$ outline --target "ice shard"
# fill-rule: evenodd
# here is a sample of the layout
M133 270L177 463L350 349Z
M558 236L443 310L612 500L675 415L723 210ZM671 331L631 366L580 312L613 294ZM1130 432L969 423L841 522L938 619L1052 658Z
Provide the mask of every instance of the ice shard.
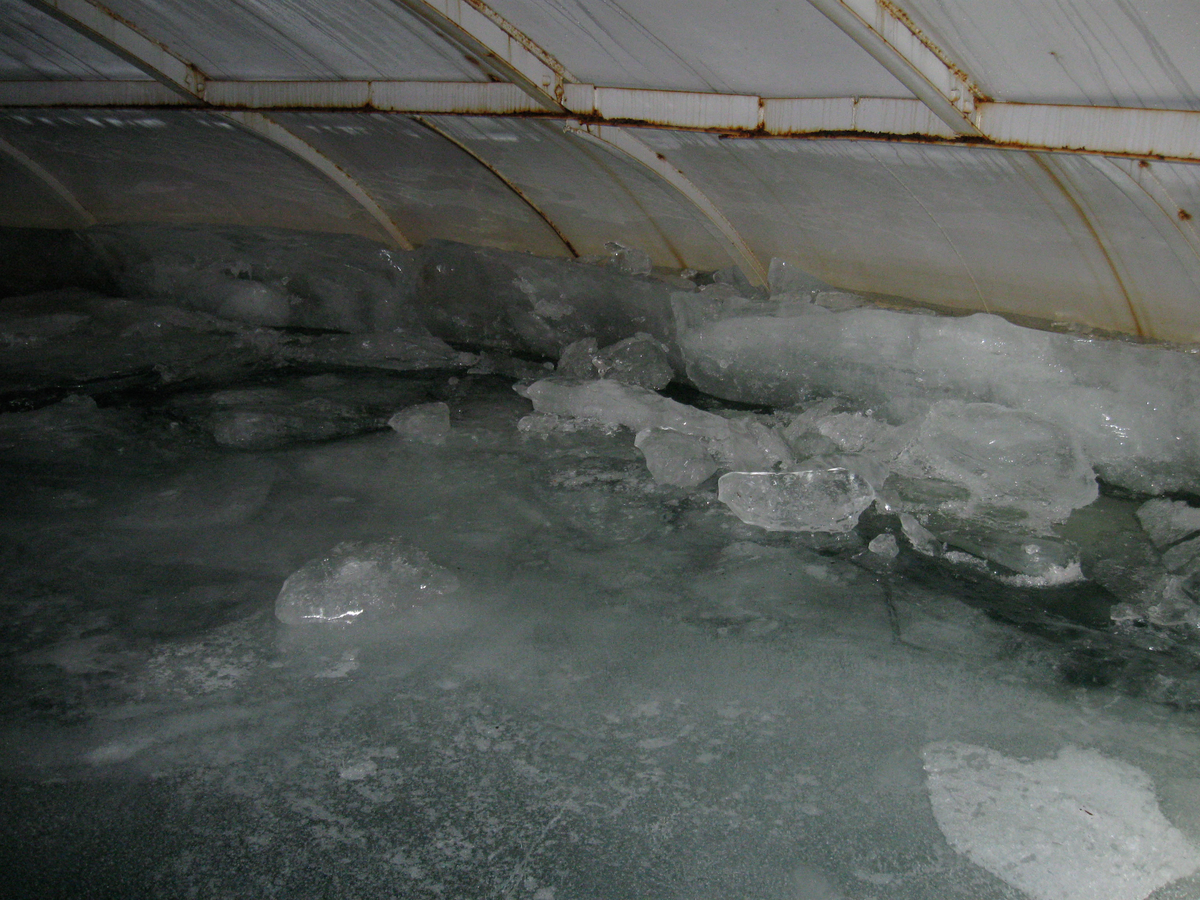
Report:
M796 472L729 472L719 478L719 498L743 521L773 531L844 533L854 529L860 516L875 500L875 492L868 483L853 473L842 469L816 469Z

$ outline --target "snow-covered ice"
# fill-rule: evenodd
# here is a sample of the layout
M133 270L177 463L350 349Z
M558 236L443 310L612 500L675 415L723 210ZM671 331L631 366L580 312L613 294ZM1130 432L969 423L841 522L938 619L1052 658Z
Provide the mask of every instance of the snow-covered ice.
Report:
M1052 759L1020 761L985 747L959 743L936 743L925 747L923 754L934 816L953 848L1036 900L1143 900L1160 887L1200 869L1200 850L1162 815L1150 777L1136 767L1093 751L1066 746Z

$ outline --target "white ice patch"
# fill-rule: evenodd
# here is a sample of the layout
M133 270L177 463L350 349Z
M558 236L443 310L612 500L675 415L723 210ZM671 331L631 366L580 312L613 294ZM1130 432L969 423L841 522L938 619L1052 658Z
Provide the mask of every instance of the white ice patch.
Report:
M985 869L1036 900L1143 900L1153 891L1200 868L1200 852L1161 814L1149 776L1138 768L1090 750L1066 747L1053 759L1021 762L984 747L960 743L933 743L923 749L929 794L936 821L951 846Z

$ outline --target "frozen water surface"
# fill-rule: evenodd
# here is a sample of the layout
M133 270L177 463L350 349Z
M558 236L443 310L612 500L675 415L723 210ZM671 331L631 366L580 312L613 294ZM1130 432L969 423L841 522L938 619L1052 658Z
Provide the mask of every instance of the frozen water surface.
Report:
M937 519L928 491L900 512L870 505L849 530L773 531L744 522L718 498L717 479L690 472L814 471L809 455L834 463L865 453L848 484L876 478L906 446L941 477L980 462L959 414L897 437L882 420L828 406L789 431L790 415L730 408L693 392L553 380L518 396L506 375L468 373L460 350L400 371L351 356L298 359L275 352L295 334L72 296L73 307L3 326L22 363L4 366L6 412L0 414L0 634L3 649L0 844L6 897L702 898L984 900L1085 896L1067 873L1086 873L1091 897L1192 900L1200 895L1200 706L1189 568L1169 569L1141 523L1169 549L1195 532L1187 499L1106 494L1032 537L999 513L1036 448L1011 443L998 477L971 467ZM1065 478L1060 519L1093 489L1062 432L1042 425L1053 440L1036 479ZM290 624L288 583L313 598L377 601L368 614ZM403 410L437 411L436 442L412 439L386 425ZM1013 567L1072 563L1085 578L1043 588ZM230 409L267 416L251 440L222 439ZM147 320L164 322L168 380L142 338ZM538 364L496 358L481 371L538 371ZM1061 824L1037 841L1031 809ZM956 440L929 444L936 423ZM731 467L750 456L768 467Z

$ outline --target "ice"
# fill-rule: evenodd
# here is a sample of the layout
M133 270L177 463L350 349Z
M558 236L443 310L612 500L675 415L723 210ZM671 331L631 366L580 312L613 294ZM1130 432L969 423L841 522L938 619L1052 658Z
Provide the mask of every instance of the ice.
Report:
M582 418L639 432L654 429L666 429L699 438L706 442L713 456L725 467L765 470L791 463L791 454L781 437L768 427L750 419L730 419L683 404L642 388L607 379L583 382L554 378L516 387L518 393L532 401L537 412Z
M310 561L287 578L275 602L275 615L283 624L296 625L310 623L352 622L363 616L370 618L403 612L458 589L458 580L453 574L434 563L422 552L397 539L369 542L342 542L324 556Z
M1030 761L1013 759L986 747L954 742L929 744L923 752L931 802L936 819L952 848L1036 900L1142 900L1159 888L1200 869L1200 851L1162 815L1151 779L1139 768L1090 750L1066 746L1054 758Z
M259 325L314 328L351 332L385 331L400 328L410 333L423 333L412 304L419 264L419 254L393 250L355 236L331 234L316 236L274 229L183 227L112 226L89 229L88 239L113 269L120 289L125 296L163 300L221 317Z
M1064 520L1072 510L1092 503L1099 494L1094 473L1067 431L1032 414L987 403L966 403L948 400L935 403L921 421L915 435L892 465L893 471L913 479L943 481L966 489L970 496L962 501L942 500L938 508L953 509L966 517L986 515L988 511L1007 519L1017 514L1032 528L1039 529Z
M774 531L845 533L855 528L860 515L875 501L875 492L868 483L854 474L843 469L811 470L779 473L765 472L728 472L719 479L719 499L731 508L742 521Z
M586 338L568 345L560 357L556 372L561 377L583 380L607 378L653 390L660 390L670 383L674 375L665 345L643 332L601 349L594 338Z
M449 406L441 401L432 403L415 405L396 412L386 423L399 435L406 440L429 444L442 444L451 430Z
M882 533L871 539L868 545L868 550L873 553L887 559L895 559L899 554L899 546L895 536L889 533Z
M954 319L873 308L811 314L811 303L705 309L703 295L678 295L679 343L689 379L703 390L733 400L789 407L824 396L840 396L896 425L918 419L938 400L990 404L1030 415L1077 441L1083 454L1104 480L1130 490L1152 494L1186 488L1200 480L1200 360L1186 353L1119 341L1037 331L983 313Z
M637 276L646 276L652 272L653 264L648 254L638 249L626 246L616 241L605 242L605 249L609 251L612 264L620 271L625 274Z
M657 483L689 489L700 485L717 471L717 466L709 454L705 442L700 438L667 429L658 428L639 431L635 437L635 445L644 455L648 469Z
M311 365L337 365L400 371L408 371L429 368L464 368L475 364L478 358L473 354L456 351L444 342L428 335L393 332L379 332L367 335L359 334L289 335L279 341L277 352L279 358L290 363L301 363Z
M438 330L328 331L333 322L364 324L375 297L317 286L331 307L300 328L252 325L201 312L79 291L0 300L0 656L0 741L0 816L19 851L5 857L6 889L17 896L263 896L829 898L1010 900L1056 889L1082 865L1083 821L1105 820L1115 835L1145 834L1141 846L1095 841L1088 864L1094 873L1128 872L1141 894L1187 868L1168 855L1179 835L1199 843L1200 612L1187 532L1155 548L1147 498L1114 487L1063 520L1049 471L1072 473L1073 422L992 392L954 393L973 345L948 343L927 369L876 366L889 344L868 342L828 376L844 386L863 365L865 392L816 391L772 409L726 402L675 379L665 395L609 379L547 379L549 365L569 342L592 337L597 352L644 331L683 369L674 333L708 332L730 315L812 330L870 310L830 311L811 301L826 285L765 298L729 273L675 278L436 244L418 252L417 304ZM266 242L236 242L209 308L285 296L306 317L303 278L289 280ZM1034 847L996 839L990 812L942 832L940 812L983 796L1014 799L1017 789L1067 822ZM753 473L779 520L840 531L777 531L741 520L721 499L720 473ZM1029 415L1051 451L1042 459L1020 442L994 457L987 421L967 428L973 403ZM261 409L293 421L260 449L213 440L223 413ZM442 445L407 443L385 424L397 410L444 402L454 423ZM1139 346L1164 362L1152 392L1168 421L1188 381L1171 379L1178 351ZM1039 486L1032 495L993 486L1027 452ZM1002 864L1035 869L1026 888L1007 883L970 854L991 848ZM184 242L163 284L185 285L188 260L215 257ZM1153 894L1174 900L1200 896L1200 869ZM979 772L958 761L939 747L989 747ZM1014 344L989 384L1032 365ZM920 376L935 387L904 405L889 393ZM466 370L459 348L483 349L490 328L499 341ZM322 238L288 237L326 266ZM678 298L681 318L660 318L664 291ZM880 496L852 528L853 501ZM407 354L406 345L430 349L429 368ZM944 762L945 776L926 774L923 761ZM1088 378L1119 378L1107 362ZM1028 816L1015 835L1040 833Z
M1164 550L1177 543L1200 532L1200 509L1191 506L1185 501L1173 501L1163 498L1155 498L1146 502L1138 508L1136 515L1142 527L1159 550Z
M678 280L671 284L644 277L631 277L612 268L580 265L572 261L541 259L524 254L472 248L443 241L430 241L425 245L415 301L422 320L431 332L442 339L481 347L538 354L556 360L568 344L591 336L603 347L642 331L665 343L672 344L675 328L671 305L671 295L681 292ZM485 305L476 301L482 295L490 298Z

